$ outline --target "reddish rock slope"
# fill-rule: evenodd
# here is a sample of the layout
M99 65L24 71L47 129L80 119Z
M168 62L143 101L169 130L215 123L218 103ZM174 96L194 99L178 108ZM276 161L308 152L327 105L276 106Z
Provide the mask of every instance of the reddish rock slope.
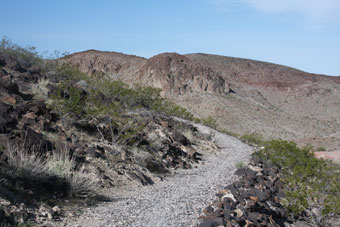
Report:
M166 53L157 55L149 59L112 52L103 52L91 50L66 56L64 59L79 67L83 71L90 74L98 72L104 72L116 79L120 79L130 84L138 83L163 89L162 95L187 108L197 116L202 117L212 116L218 120L219 125L223 128L236 133L258 132L268 138L273 137L299 141L306 138L333 138L333 143L340 147L340 77L334 77L307 73L293 68L269 63L251 60L205 54L194 54L182 55L174 53ZM313 139L308 140L313 144Z

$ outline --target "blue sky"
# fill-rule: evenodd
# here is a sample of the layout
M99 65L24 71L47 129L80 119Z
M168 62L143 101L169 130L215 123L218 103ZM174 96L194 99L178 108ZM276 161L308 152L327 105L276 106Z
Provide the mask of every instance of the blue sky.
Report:
M0 37L6 36L16 43L24 46L29 45L35 46L40 51L76 52L91 49L122 52L147 57L163 52L194 53L207 53L260 60L291 66L309 72L336 75L340 75L340 0L334 0L167 0L92 0L60 0L56 1L48 0L0 0L1 9L0 18Z

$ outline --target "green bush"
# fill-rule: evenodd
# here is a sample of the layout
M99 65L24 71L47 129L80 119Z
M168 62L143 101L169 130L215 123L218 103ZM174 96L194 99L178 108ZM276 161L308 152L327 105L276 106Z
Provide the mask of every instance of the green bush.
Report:
M240 137L239 134L238 134L234 132L232 132L228 130L223 129L219 129L220 132L234 137L239 138Z
M79 89L71 86L67 88L68 93L67 96L62 92L65 90L65 84L63 83L58 91L57 95L53 97L54 99L59 101L54 102L55 106L56 105L55 109L65 114L68 114L75 118L75 116L84 117L87 113L87 108L86 97L82 94L82 90Z
M236 163L236 168L242 168L246 167L246 163L242 162L244 161L240 161Z
M340 166L332 162L315 158L313 151L311 146L307 146L301 149L295 143L279 140L273 140L264 143L265 149L255 154L268 161L279 169L283 177L283 181L285 184L285 199L281 202L285 207L295 215L298 215L305 211L316 223L322 223L328 215L340 215ZM320 211L320 215L314 215L316 209Z
M210 116L206 118L202 118L201 121L202 124L207 126L211 128L217 129L217 125L218 127L216 120L212 117Z
M84 117L97 114L108 114L119 115L125 112L140 108L144 108L170 116L175 116L190 120L194 119L192 114L185 109L161 97L160 93L160 89L149 87L143 87L136 85L132 88L121 81L112 80L104 76L100 78L88 76L68 64L66 64L59 67L56 74L61 80L58 93L52 97L53 101L52 107L59 111L64 115ZM82 90L71 85L79 81L85 81L87 85L86 89L88 90L86 95L84 95ZM102 103L98 101L98 96L103 95L106 99L106 103ZM65 91L67 91L67 96L65 95Z
M5 56L7 57L11 57L15 59L20 59L24 60L29 64L37 64L37 63L41 64L42 60L35 47L29 46L25 48L11 42L7 37L3 37L1 40L0 45L0 53Z
M322 152L322 151L326 151L326 148L324 147L319 147L317 150L317 151Z
M258 134L260 133L252 132L254 133L246 133L240 137L241 141L242 141L248 144L255 145L259 145L259 146L263 144L264 143L264 139L263 139L262 135Z

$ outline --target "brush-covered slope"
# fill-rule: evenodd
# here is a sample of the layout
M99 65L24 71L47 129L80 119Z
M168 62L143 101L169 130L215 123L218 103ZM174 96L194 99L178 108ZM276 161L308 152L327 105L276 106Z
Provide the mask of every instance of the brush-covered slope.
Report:
M198 117L215 117L221 128L241 134L252 132L257 132L267 137L272 137L313 142L310 138L333 137L336 144L339 136L340 120L339 114L340 110L340 78L308 73L285 66L252 60L204 54L194 54L182 55L174 53L166 53L157 55L149 59L140 58L133 56L107 52L85 51L68 56L64 59L79 67L85 73L103 72L132 84L137 83L154 86L163 90L162 94L166 97L187 108Z

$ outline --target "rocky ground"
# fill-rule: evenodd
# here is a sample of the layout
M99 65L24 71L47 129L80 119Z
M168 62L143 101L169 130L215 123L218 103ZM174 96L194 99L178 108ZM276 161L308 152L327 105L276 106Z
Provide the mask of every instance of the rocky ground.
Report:
M202 151L213 151L217 147L210 141L211 138L200 134L195 127L187 123L180 122L164 115L142 108L125 111L119 115L105 115L69 116L72 112L62 112L60 108L53 107L53 99L60 91L65 97L69 97L73 87L77 88L81 95L80 101L84 99L90 95L86 83L77 81L69 81L65 88L58 90L65 75L61 75L54 71L58 66L53 63L43 61L33 54L16 47L12 50L0 52L0 183L0 217L9 224L32 222L39 225L43 225L52 221L56 221L65 214L64 210L71 204L87 203L108 188L127 185L145 185L154 184L167 176L177 169L190 169L201 162ZM37 169L46 160L60 154L65 154L74 162L71 171L83 171L90 181L96 184L95 191L89 190L83 198L70 194L69 185L63 178L27 175L30 169ZM107 98L99 93L94 102L108 102ZM25 157L32 166L24 170L25 161ZM82 108L72 104L70 108ZM13 155L17 163L11 162ZM125 100L119 100L123 107ZM22 153L26 156L17 155Z
M160 201L170 202L168 215L182 212L183 204L189 204L192 197L193 203L190 212L198 212L207 195L217 188L220 177L228 176L233 179L232 171L235 167L236 162L246 159L251 151L249 147L231 137L214 132L205 132L200 125L195 125L143 108L125 109L116 114L92 114L82 115L84 100L90 97L96 103L110 105L110 100L97 88L95 96L91 96L90 84L82 80L69 80L72 69L67 68L67 73L59 70L60 65L49 61L44 61L32 53L15 46L0 53L0 182L0 218L9 225L24 224L32 224L42 226L57 222L64 217L76 216L75 208L79 206L83 207L104 200L131 197L128 202L136 207L141 200L150 201L145 205L150 207L155 201L161 206L168 206ZM66 154L62 161L63 166L68 159L72 160L71 176L81 173L86 177L82 184L92 186L79 193L72 192L70 182L58 175L51 175L39 167L55 156ZM126 207L126 213L117 214L114 218L122 218L123 223L129 219L129 207ZM188 220L174 219L174 223L195 222L197 216L191 216ZM122 109L127 105L126 100L115 98L114 102L119 103ZM74 97L78 98L65 110L61 108ZM183 198L183 203L179 208L177 205L177 198ZM165 217L161 223L165 223L170 219ZM113 193L102 194L115 188ZM62 104L56 107L55 99ZM156 185L147 187L137 188L146 185ZM217 140L217 145L211 140ZM238 157L232 153L239 153ZM157 223L155 219L150 222ZM109 205L105 203L99 206Z
M236 169L236 164L248 159L253 151L253 148L241 142L233 137L223 134L204 126L199 125L195 125L201 134L211 135L212 139L218 148L213 152L203 152L203 164L189 170L178 170L168 177L154 185L140 188L129 187L119 188L108 192L108 196L112 200L91 208L87 209L73 220L67 219L61 222L63 226L197 226L201 220L197 218L203 214L202 210L209 202L217 190L222 189L223 183L227 182L232 183L238 178L234 173Z
M287 211L282 206L280 202L284 197L284 185L277 170L272 166L258 158L253 157L248 166L238 169L235 174L241 177L241 179L227 186L216 194L217 198L212 204L204 209L205 216L201 217L204 221L200 224L200 227L208 227L216 225L231 226L239 225L242 226L286 226L288 219Z
M149 59L107 52L90 51L69 56L58 62L43 60L33 53L14 45L0 53L0 225L75 226L194 226L285 225L287 217L279 202L282 196L282 185L277 171L271 166L257 159L252 159L249 167L236 170L236 166L245 166L255 148L247 145L235 138L210 128L174 117L188 114L185 110L166 101L166 107L159 98L153 104L154 90L132 90L119 83L111 84L109 80L96 84L103 79L103 72L131 83L136 81L136 74L141 85L151 85L162 89L162 95L188 108L200 117L212 116L231 133L242 133L250 131L265 132L267 137L295 138L302 145L312 143L320 151L337 151L340 146L338 133L339 119L335 113L339 106L334 101L339 96L338 79L317 75L309 75L300 71L258 62L203 55L162 54ZM54 159L53 171L59 171L58 175L39 168L55 157L65 154L60 167L60 159ZM70 61L84 71L100 77L90 77L69 66L61 67L61 62ZM290 76L281 82L276 78L268 78L273 73ZM67 162L71 162L67 175L60 175ZM173 115L158 110L173 109ZM250 77L255 69L262 72ZM82 186L78 191L74 190L74 185ZM31 170L44 171L44 175L36 171L33 175ZM102 88L109 83L108 91ZM324 112L324 106L332 106ZM216 192L217 199L211 204ZM239 65L245 69L238 72ZM112 55L116 58L112 65ZM300 106L295 104L304 100Z

